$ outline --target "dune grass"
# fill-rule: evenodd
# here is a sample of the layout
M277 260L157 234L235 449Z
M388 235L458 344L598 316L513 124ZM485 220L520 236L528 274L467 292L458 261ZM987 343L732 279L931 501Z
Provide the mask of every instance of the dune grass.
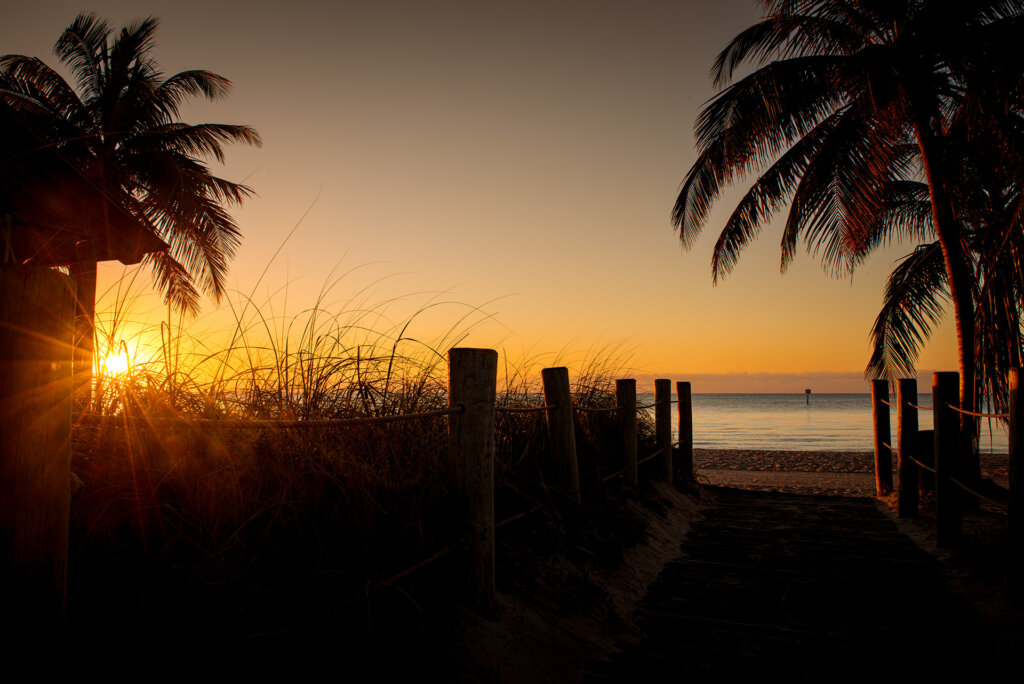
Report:
M98 318L97 358L125 353L128 367L119 373L98 362L91 414L80 419L74 431L71 572L83 596L119 596L119 610L104 597L104 611L132 616L163 601L179 607L207 601L213 587L227 619L258 596L275 596L270 614L296 602L294 591L327 582L333 591L356 592L459 540L448 491L447 422L443 416L411 421L323 427L272 422L390 416L430 411L446 406L447 352L489 315L482 308L453 304L455 324L429 342L410 335L418 316L443 301L435 296L399 323L389 321L388 304L368 305L361 294L331 303L342 277L331 280L312 305L292 315L282 304L241 296L227 304L235 325L217 337L172 317L143 329L131 324L133 283L122 282L114 305ZM496 511L499 520L549 501L547 436L543 414L497 414ZM578 413L577 445L585 489L592 494L602 488L601 477L619 468L614 413ZM624 376L628 354L617 346L588 351L571 371L577 406L614 406L614 378ZM539 366L566 364L564 353L505 365L499 372L499 407L540 406Z

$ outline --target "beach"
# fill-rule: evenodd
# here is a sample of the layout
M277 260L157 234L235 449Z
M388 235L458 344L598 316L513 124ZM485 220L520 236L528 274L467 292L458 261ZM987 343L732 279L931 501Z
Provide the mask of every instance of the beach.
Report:
M733 449L694 449L694 464L699 482L705 484L759 490L779 491L788 493L870 497L875 495L874 457L872 452L804 451ZM981 454L982 475L992 478L1005 486L1008 466L1006 454Z

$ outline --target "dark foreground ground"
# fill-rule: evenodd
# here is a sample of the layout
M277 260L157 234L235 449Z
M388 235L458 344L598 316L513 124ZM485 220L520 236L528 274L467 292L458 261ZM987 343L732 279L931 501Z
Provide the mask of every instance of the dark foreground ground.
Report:
M704 519L693 522L676 559L665 567L637 610L636 620L645 637L617 653L589 661L584 669L587 681L755 681L762 678L790 681L862 681L893 677L1021 675L1020 620L1006 591L1007 567L996 530L989 527L984 538L976 515L963 552L935 555L927 552L927 531L912 542L872 499L811 496L708 488L701 511ZM916 530L927 529L927 512Z
M1024 620L1011 592L1013 575L1007 554L1005 518L984 510L968 512L962 549L936 549L927 499L920 519L896 522L887 503L872 499L773 493L702 486L678 488L658 485L618 493L575 520L567 511L539 513L500 530L497 555L498 609L495 620L476 615L458 601L461 569L457 553L396 584L353 586L328 573L240 579L225 586L145 572L121 573L95 590L72 592L66 640L41 640L23 633L20 647L8 640L0 652L54 671L154 674L213 668L235 674L286 670L299 679L326 669L347 681L415 680L444 681L749 681L773 674L784 680L858 681L909 673L918 678L939 673L987 675L1009 668L1019 679L1024 643Z

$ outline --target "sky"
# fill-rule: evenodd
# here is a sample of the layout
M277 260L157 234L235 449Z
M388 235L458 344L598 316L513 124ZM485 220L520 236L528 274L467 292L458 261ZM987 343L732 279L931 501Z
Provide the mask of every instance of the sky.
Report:
M0 53L33 54L56 67L52 44L79 12L94 12L119 27L151 14L161 19L154 56L168 75L186 69L208 69L233 81L232 94L217 102L194 101L182 109L183 121L247 124L262 135L262 148L229 147L225 165L211 164L218 175L248 184L256 195L233 212L244 238L231 269L232 294L225 303L207 301L194 327L230 326L240 307L251 301L277 326L318 301L336 311L371 310L377 328L406 327L406 336L435 346L456 338L462 346L496 347L511 363L579 366L597 358L621 365L644 383L655 376L693 381L693 392L865 392L870 328L879 309L885 276L914 245L896 243L878 251L847 280L829 277L812 254L801 253L783 275L779 270L781 223L766 227L726 278L713 285L709 261L715 237L742 192L741 185L723 195L696 245L684 251L669 218L681 181L696 158L692 126L703 103L715 94L707 74L718 50L761 15L752 0L519 1L409 0L310 2L71 2L43 0L8 9L0 29ZM919 361L920 376L957 367L951 315L934 332ZM166 314L158 295L136 288L132 317L157 321ZM109 304L125 271L117 263L103 266L100 286Z

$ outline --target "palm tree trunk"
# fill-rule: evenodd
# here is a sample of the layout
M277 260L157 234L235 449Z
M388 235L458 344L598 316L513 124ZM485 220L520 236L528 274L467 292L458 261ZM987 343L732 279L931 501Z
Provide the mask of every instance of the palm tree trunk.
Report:
M926 122L918 121L916 127L917 138L927 177L930 194L933 221L944 259L948 285L953 304L958 353L958 369L960 376L960 409L967 411L975 411L976 398L975 319L971 269L961 239L961 231L955 216L942 171L945 167L941 142ZM961 413L959 454L962 476L972 482L980 480L980 462L972 444L977 432L977 419Z
M77 303L75 319L73 350L74 397L74 410L77 415L90 409L95 332L95 307L97 272L97 263L94 250L85 245L80 249L79 261L69 267L69 274L77 287Z

